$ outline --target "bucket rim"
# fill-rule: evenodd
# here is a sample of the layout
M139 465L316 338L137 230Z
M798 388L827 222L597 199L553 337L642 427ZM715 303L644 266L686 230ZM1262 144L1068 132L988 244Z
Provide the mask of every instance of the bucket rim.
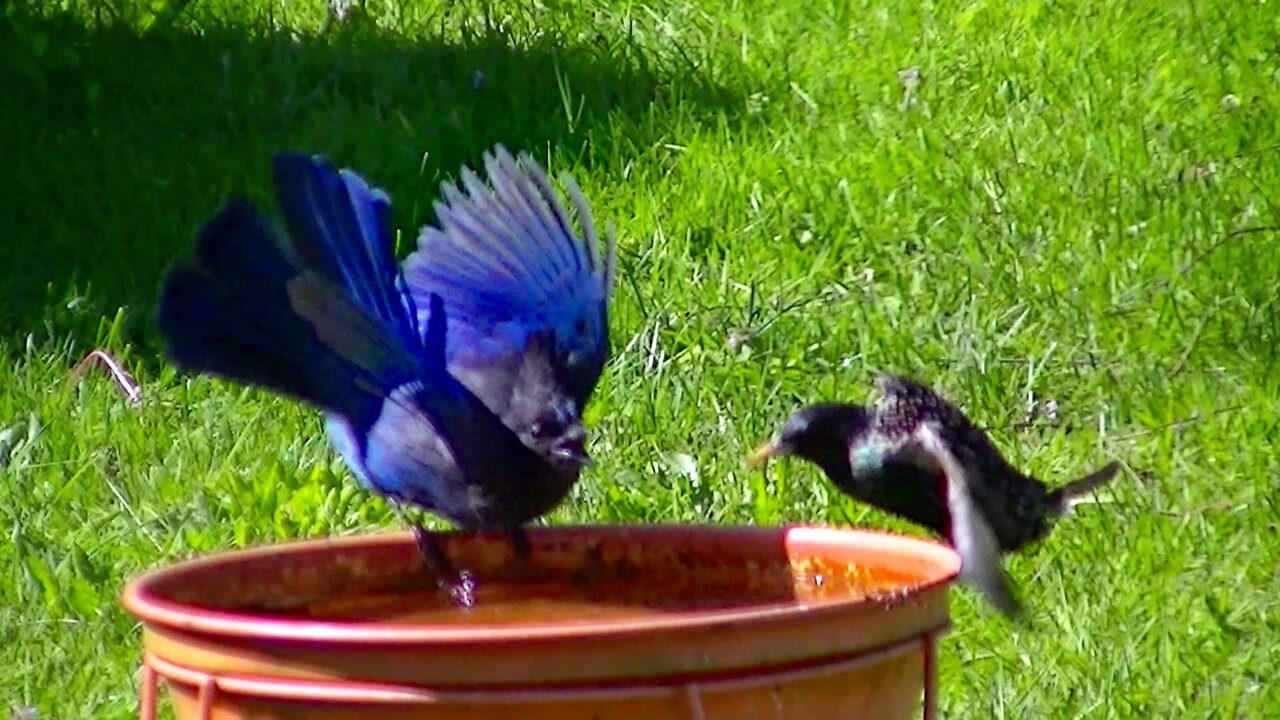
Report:
M177 576L274 555L414 544L412 531L397 531L298 541L222 552L166 565L129 580L122 592L123 607L150 628L231 638L326 644L330 646L447 646L509 644L613 638L691 630L782 623L802 616L815 619L828 614L877 613L912 602L952 583L960 573L961 557L949 546L930 539L887 531L805 525L771 526L712 526L688 524L590 524L528 528L531 538L582 535L633 535L649 541L711 534L719 537L779 535L785 544L801 543L813 546L850 547L912 557L936 568L936 576L890 597L773 603L603 620L509 623L439 624L391 622L306 620L200 607L166 599L154 587ZM454 531L444 535L493 535L485 532Z

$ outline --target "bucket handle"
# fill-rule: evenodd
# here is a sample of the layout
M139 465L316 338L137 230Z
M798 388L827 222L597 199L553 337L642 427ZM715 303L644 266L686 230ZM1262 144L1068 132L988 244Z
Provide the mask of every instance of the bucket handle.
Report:
M219 692L232 695L268 697L355 703L437 704L443 701L478 703L527 702L534 696L545 702L632 697L639 695L671 695L672 685L613 688L579 688L485 692L456 691L355 683L344 685L274 679L261 679L215 675L178 665L145 651L142 665L139 720L156 720L157 684L162 680L197 688L198 720L210 720L214 701ZM944 624L907 640L833 663L800 669L790 669L735 678L687 682L680 685L691 720L706 720L702 694L739 690L846 670L907 652L918 642L923 655L923 720L937 720L937 638L949 625Z
M690 720L706 720L706 716L702 704L700 684L694 682L686 684L684 688L686 701L689 710Z
M919 636L923 660L923 720L937 720L937 649L938 635L945 627L929 631ZM850 669L889 656L896 655L905 650L908 643L904 642L852 658L844 662L820 666L806 670L786 672L763 676L774 683L782 677L794 680L804 676ZM707 720L702 701L702 686L714 684L716 690L740 689L761 684L761 675L749 678L711 683L691 682L684 685L684 692L690 720Z

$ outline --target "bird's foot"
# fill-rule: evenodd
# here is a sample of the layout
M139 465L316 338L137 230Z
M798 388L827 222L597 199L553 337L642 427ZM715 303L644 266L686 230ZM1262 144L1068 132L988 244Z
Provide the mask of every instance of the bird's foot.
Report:
M470 609L475 603L475 580L471 573L465 570L459 571L446 554L437 536L427 531L418 523L411 524L416 544L428 571L436 578L437 586L448 594L457 606Z

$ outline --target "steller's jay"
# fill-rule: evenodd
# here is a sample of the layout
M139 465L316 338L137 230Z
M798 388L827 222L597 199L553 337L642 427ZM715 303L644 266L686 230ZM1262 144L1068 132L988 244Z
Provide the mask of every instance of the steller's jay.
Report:
M519 542L522 524L551 510L567 494L586 461L577 398L589 394L600 374L598 365L584 381L562 363L556 349L583 347L585 343L559 339L555 306L527 310L522 334L497 332L509 316L487 316L474 299L483 287L462 294L457 322L449 312L448 285L417 292L397 269L392 252L389 197L349 170L337 171L321 157L282 153L274 159L277 194L289 232L287 236L245 200L233 199L200 230L192 258L170 270L162 285L158 323L170 356L183 369L220 376L300 399L325 411L330 438L357 477L373 491L427 508L464 528L508 529ZM471 235L471 250L481 263L488 252L512 259L511 272L518 273L522 261L545 273L563 268L561 256L579 264L584 253L540 167L523 157L526 173L510 161L496 187L516 188L517 196L501 196L475 221L513 230L503 235L480 228ZM551 217L561 222L558 236L519 234L519 227ZM594 238L584 201L574 194L589 242ZM603 364L608 342L600 332L592 349ZM447 259L464 268L476 265L461 250ZM594 308L601 325L607 316L607 291ZM548 238L570 248L546 262L539 253L558 251ZM593 268L601 266L592 247L585 248ZM513 297L512 289L493 291L497 297ZM459 362L480 356L492 362ZM593 270L598 281L612 275Z
M757 465L775 456L792 454L816 463L837 487L857 499L927 527L949 539L962 558L962 578L975 584L999 610L1010 616L1020 615L1019 603L1000 565L1000 553L1015 551L1043 537L1077 500L1112 478L1120 467L1115 461L1088 476L1055 489L1013 468L1001 455L984 432L973 425L960 410L923 385L899 376L883 375L876 379L880 397L872 408L836 403L807 406L792 415L774 439L757 449L751 460Z

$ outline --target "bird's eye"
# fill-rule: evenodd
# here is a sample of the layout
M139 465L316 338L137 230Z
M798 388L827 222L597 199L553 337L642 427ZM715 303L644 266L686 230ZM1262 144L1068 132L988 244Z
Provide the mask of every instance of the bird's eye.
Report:
M540 440L548 438L552 433L552 428L549 423L539 421L532 424L530 428L530 432L534 438Z

